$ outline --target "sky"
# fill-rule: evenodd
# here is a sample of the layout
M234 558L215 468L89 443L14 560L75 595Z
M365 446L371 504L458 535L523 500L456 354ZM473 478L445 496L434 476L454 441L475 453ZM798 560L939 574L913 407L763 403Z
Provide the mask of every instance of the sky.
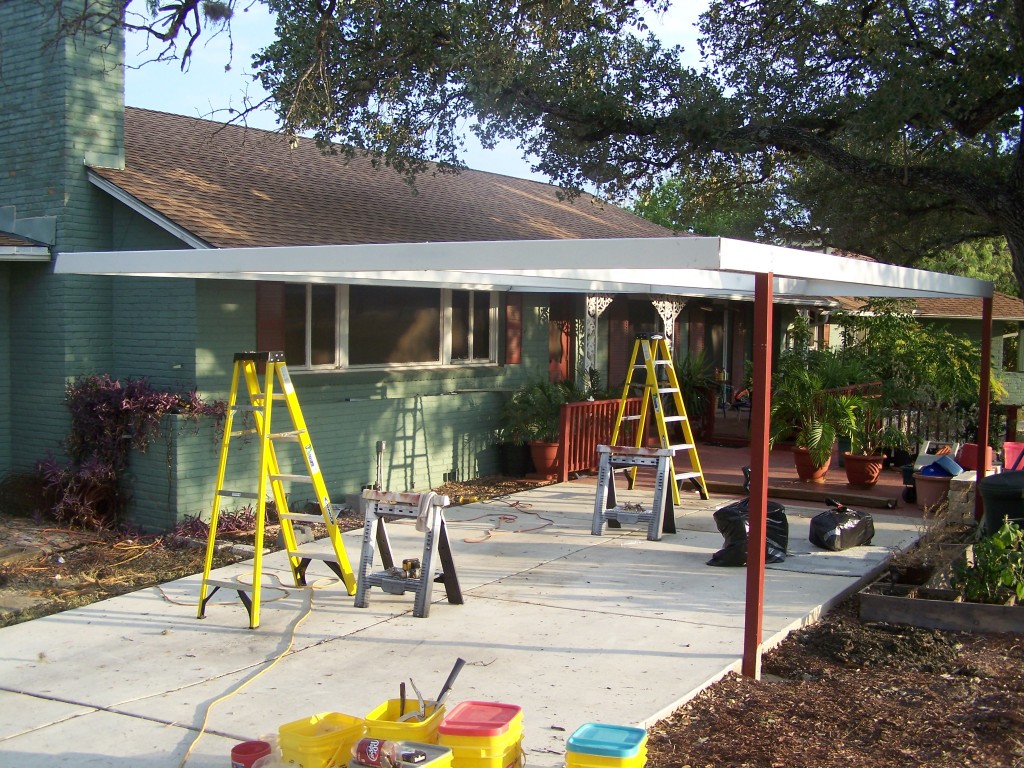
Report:
M129 35L126 54L126 103L130 106L224 121L230 119L229 109L237 109L263 98L265 93L253 79L249 63L253 54L273 40L273 21L264 4L256 2L238 11L232 21L230 38L223 32L201 41L194 50L189 70L182 73L177 62L151 62L158 49L145 50L145 36L139 33ZM683 45L688 63L696 67L699 61L695 24L699 15L707 5L706 0L677 0L667 13L649 19L650 27L665 43ZM467 130L465 161L470 168L519 177L547 181L544 176L534 173L513 142L504 142L492 150L484 149ZM265 111L249 117L248 126L273 130L277 126L272 112Z

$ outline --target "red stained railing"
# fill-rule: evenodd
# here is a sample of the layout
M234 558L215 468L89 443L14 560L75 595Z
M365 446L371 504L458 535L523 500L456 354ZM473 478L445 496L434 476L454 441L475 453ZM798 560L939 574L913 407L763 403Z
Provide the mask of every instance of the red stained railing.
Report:
M558 478L561 483L567 481L572 473L591 470L597 467L596 445L610 443L620 399L575 402L563 404L561 408L558 468ZM635 422L623 422L618 444L633 445ZM629 398L626 402L626 415L638 415L642 398Z

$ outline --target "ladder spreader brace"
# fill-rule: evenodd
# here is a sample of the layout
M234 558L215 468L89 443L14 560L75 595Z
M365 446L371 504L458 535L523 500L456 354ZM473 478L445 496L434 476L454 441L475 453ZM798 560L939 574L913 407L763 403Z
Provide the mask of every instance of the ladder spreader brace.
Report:
M592 523L592 535L602 535L605 521L612 528L620 528L622 523L633 524L646 521L648 525L647 540L659 541L663 533L676 533L673 496L670 489L674 482L672 461L673 450L669 448L640 448L598 445L599 465L597 491ZM649 511L638 505L618 506L614 486L614 472L616 468L652 467L656 469L653 507Z
M271 496L276 507L288 560L296 586L306 586L306 567L314 560L321 560L342 580L349 595L356 593L356 579L346 554L337 523L336 511L330 500L324 481L282 352L243 352L236 353L222 440L199 598L198 618L204 618L208 602L221 587L235 591L248 612L250 629L259 625L263 549L267 498ZM256 506L256 526L252 584L210 578L220 506L226 499L247 499ZM255 492L225 489L229 450L233 438L252 438L258 439L257 486ZM315 551L308 545L300 550L294 531L295 523L321 523L326 525L328 534L323 551ZM306 485L311 490L320 514L295 513L289 509L285 483ZM293 473L282 472L276 447L277 443L296 446L299 456L292 457ZM283 402L291 421L291 430L273 431L274 402ZM252 416L253 426L234 427L234 419L239 412ZM243 383L248 396L248 404L237 402ZM257 367L261 365L265 367L262 387Z
M449 503L448 497L432 494L404 493L365 489L362 496L365 507L365 514L362 546L355 597L355 608L368 608L368 592L371 587L380 587L385 593L401 595L410 590L415 593L413 616L420 618L429 616L434 581L444 584L449 604L464 604L453 559L443 510ZM408 559L399 565L395 563L385 523L385 517L397 517L415 520L426 518L419 527L425 536L419 568L413 569ZM379 550L384 571L372 572L375 549ZM434 567L440 560L441 572L435 578Z

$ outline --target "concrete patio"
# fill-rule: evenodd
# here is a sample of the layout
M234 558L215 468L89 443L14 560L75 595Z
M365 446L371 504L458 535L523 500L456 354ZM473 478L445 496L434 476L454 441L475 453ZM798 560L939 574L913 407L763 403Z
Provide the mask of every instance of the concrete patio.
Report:
M739 664L742 650L745 569L710 568L705 562L723 543L711 513L736 497L714 495L706 502L688 494L676 514L678 532L651 543L643 525L591 535L594 481L579 480L449 510L448 520L464 605L449 605L439 584L429 618L412 618L412 598L371 591L369 608L362 609L321 570L316 590L289 589L290 574L280 553L266 558L261 627L249 631L245 610L232 594L217 593L202 621L196 619L197 576L0 630L0 705L6 714L0 730L0 763L25 768L60 766L178 766L204 723L204 713L214 700L204 733L185 764L194 768L227 766L233 744L275 732L279 725L331 710L361 717L398 692L399 683L412 677L428 699L435 697L457 656L467 661L448 703L474 699L513 703L524 707L526 764L538 768L562 766L566 738L583 722L650 725ZM784 563L767 566L763 637L768 647L871 579L895 549L909 545L919 534L917 515L873 510L877 534L872 546L836 553L813 549L807 540L808 521L823 506L787 502L790 555ZM396 556L417 554L423 540L409 525L390 526ZM359 561L359 533L345 535L349 559ZM650 504L649 492L639 487L619 498ZM240 563L220 575L251 575L251 563Z

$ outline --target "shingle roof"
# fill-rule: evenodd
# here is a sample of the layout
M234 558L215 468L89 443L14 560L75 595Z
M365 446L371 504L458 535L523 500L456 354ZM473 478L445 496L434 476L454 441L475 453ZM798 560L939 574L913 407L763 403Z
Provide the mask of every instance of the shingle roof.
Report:
M670 231L616 207L582 196L573 202L559 201L555 186L472 170L455 175L423 175L416 180L416 192L394 171L387 168L374 169L368 157L345 158L322 154L312 140L300 139L293 150L284 136L276 133L129 107L125 117L126 169L93 168L94 172L212 246L229 247L400 242L653 237L672 235Z
M947 318L949 319L960 318L980 319L982 314L982 301L977 299L934 298L920 298L913 300L916 306L915 315L922 317ZM993 318L1003 320L1024 320L1024 300L996 291L993 295ZM861 309L864 305L863 300L848 298L837 298L842 308L854 311Z
M12 248L25 247L48 247L45 243L13 233L0 230L0 246Z

